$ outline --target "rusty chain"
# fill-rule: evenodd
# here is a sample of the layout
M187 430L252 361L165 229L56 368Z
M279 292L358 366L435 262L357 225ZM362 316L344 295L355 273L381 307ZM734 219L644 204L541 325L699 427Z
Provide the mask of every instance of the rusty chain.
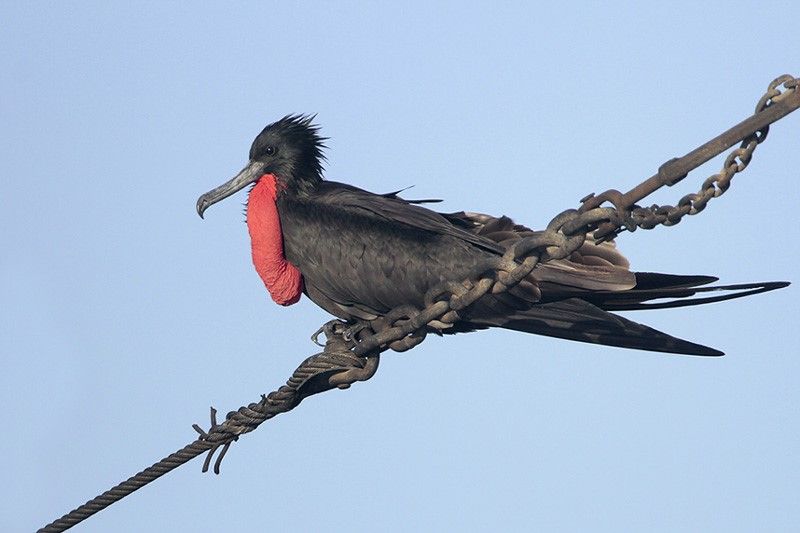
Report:
M608 202L616 208L624 220L623 226L616 226L610 223L602 224L592 235L597 243L612 239L623 230L634 231L638 228L651 229L659 225L676 225L684 216L697 214L703 210L711 199L722 195L729 188L732 177L746 168L757 145L765 140L770 124L796 110L800 105L800 90L797 77L782 75L771 82L767 90L757 103L755 113L735 126L680 158L671 159L661 166L657 173L624 194L616 190L608 190L598 195L591 194L582 199L581 211L589 210ZM672 186L684 179L688 173L739 142L741 146L731 152L726 159L721 172L712 176L705 181L698 193L689 194L680 199L677 207L655 205L645 208L634 204L664 186ZM778 89L782 84L784 91Z
M620 201L614 202L614 191L608 191L597 197L591 195L582 199L583 205L580 210L567 210L554 217L545 230L517 242L500 258L493 258L479 268L478 272L461 283L449 283L431 290L425 297L426 307L422 311L410 306L398 307L359 331L354 353L365 355L381 347L387 347L397 351L404 351L412 348L423 341L429 328L443 329L459 320L458 311L472 304L489 291L495 294L506 291L528 276L538 263L567 257L583 244L588 234L605 225L607 234L595 235L600 242L624 229L633 231L637 228L651 229L659 225L671 226L679 223L684 216L696 214L704 210L710 199L720 196L729 189L732 177L747 167L757 146L766 139L770 126L766 125L745 136L740 146L727 156L722 170L704 181L699 192L685 195L675 207L667 205L642 208L633 203L629 206ZM774 79L756 106L754 117L792 95L798 97L798 79L787 74ZM662 185L674 185L686 175L672 178L659 172ZM606 199L615 204L613 208L597 207ZM785 91L777 89L782 84Z
M711 199L719 197L729 189L732 177L746 169L757 146L766 139L769 129L768 125L751 134L742 141L739 147L728 154L720 171L706 179L697 193L690 193L681 198L676 206L666 205L661 206L655 205L646 208L634 206L630 214L633 228L651 229L659 225L669 226L677 224L687 215L695 215L703 211ZM785 75L773 81L756 106L755 113L760 113L770 106L791 94L788 90L797 90L798 79ZM787 91L782 92L777 88L782 84Z
M757 145L765 140L769 124L800 107L800 90L797 78L785 75L773 81L758 103L754 115L682 158L673 159L662 165L658 173L625 194L612 190L583 198L581 208L565 211L554 217L545 230L536 232L512 245L502 257L493 258L478 267L470 278L461 282L448 282L426 293L424 310L409 306L398 307L383 317L354 329L339 320L325 328L326 342L324 350L302 362L287 383L254 403L227 414L223 423L217 423L216 412L212 407L210 429L206 432L197 425L192 426L200 435L195 441L39 530L44 533L64 531L168 472L203 453L207 453L202 472L207 471L215 454L214 472L219 473L220 465L231 444L277 414L290 411L306 397L336 388L344 389L356 382L370 379L377 370L381 353L387 350L406 351L421 343L429 330L446 328L459 320L459 312L489 292L496 294L506 291L519 283L540 263L567 257L581 246L592 231L596 243L611 239L623 230L648 229L677 224L685 216L700 213L711 199L722 195L729 188L732 177L746 168ZM740 146L728 155L721 171L705 180L699 192L683 196L675 207L667 205L644 208L634 204L662 186L672 186L684 178L688 172L740 141ZM601 207L606 201L614 207Z

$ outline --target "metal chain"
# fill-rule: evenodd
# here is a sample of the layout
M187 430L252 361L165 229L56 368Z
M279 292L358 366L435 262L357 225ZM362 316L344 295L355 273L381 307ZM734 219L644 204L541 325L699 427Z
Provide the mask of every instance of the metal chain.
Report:
M706 179L698 193L687 194L679 202L677 207L655 205L649 208L619 205L612 208L594 207L588 210L567 210L558 215L548 224L547 229L517 242L500 258L493 258L484 264L469 278L461 283L450 282L429 291L425 298L426 307L422 310L407 305L396 308L359 331L353 351L361 356L386 347L399 352L409 350L423 341L429 328L446 328L459 320L459 311L472 304L490 291L494 294L505 292L529 275L539 262L567 257L584 243L587 235L603 225L614 235L623 228L633 232L638 227L649 230L660 224L667 226L675 225L686 215L693 215L703 211L710 200L719 196L729 189L733 176L747 168L756 146L765 140L769 129L768 125L748 135L726 158L722 171ZM755 110L756 115L798 90L798 79L788 75L774 79L765 94L760 98ZM785 92L778 90L779 85L784 85ZM674 184L677 180L670 180L665 184ZM587 206L588 197L583 200Z
M733 177L747 168L751 160L756 147L766 139L769 129L769 124L744 137L739 147L729 153L725 160L721 171L711 176L703 182L699 192L685 195L678 201L677 206L668 205L644 207L633 205L629 208L619 198L620 193L616 191L607 191L598 197L591 195L583 200L588 207L599 205L597 198L613 202L625 221L624 228L634 232L637 228L652 229L660 225L668 226L677 225L686 215L695 215L703 211L711 199L721 196L729 189ZM760 98L756 106L754 116L777 104L797 95L800 80L789 75L783 75L772 81L764 95ZM601 235L595 234L598 243L608 239L608 235L615 235L621 228L613 228L607 227ZM684 174L672 179L663 177L663 184L673 185L685 177ZM784 90L778 88L782 85Z

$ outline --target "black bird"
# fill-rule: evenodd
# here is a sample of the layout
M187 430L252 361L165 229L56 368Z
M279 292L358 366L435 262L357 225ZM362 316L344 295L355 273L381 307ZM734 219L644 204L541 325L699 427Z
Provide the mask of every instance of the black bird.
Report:
M379 318L397 306L409 304L422 309L426 292L444 282L458 282L470 276L487 257L501 255L510 244L532 233L530 229L514 223L511 219L467 212L439 213L419 205L432 200L410 201L399 198L398 193L376 194L345 184L322 180L325 140L309 116L289 115L266 127L253 141L247 166L231 180L199 197L196 208L200 217L209 206L252 184L247 206L247 222L252 241L254 265L275 301L283 306L295 303L303 293L332 315L354 324ZM505 294L487 294L460 313L461 320L452 326L434 331L445 334L497 327L591 343L660 352L712 356L724 355L720 351L674 337L608 312L693 305L733 298L784 287L786 281L704 288L716 277L630 272L628 262L611 243L595 244L589 240L569 258L539 264L528 278ZM698 292L727 291L726 295L692 299ZM672 302L646 303L669 297Z

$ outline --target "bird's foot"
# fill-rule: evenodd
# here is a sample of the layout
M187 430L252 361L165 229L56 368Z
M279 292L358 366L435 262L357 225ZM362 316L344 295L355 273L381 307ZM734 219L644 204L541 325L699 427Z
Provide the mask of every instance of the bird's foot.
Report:
M322 347L326 345L319 340L320 335L324 335L327 341L335 337L339 337L349 344L356 344L358 333L369 327L369 323L360 321L355 323L351 323L340 319L335 319L326 323L315 332L311 337L312 342Z
M312 342L321 347L325 347L325 344L319 341L320 335L324 335L326 339L330 339L340 333L347 326L347 322L339 319L333 319L324 324L311 336Z

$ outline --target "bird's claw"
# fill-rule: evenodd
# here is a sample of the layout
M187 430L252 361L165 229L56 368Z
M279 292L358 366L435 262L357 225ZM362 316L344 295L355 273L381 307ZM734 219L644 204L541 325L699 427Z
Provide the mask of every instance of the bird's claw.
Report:
M325 347L325 344L319 341L319 337L322 333L328 340L339 334L343 335L342 331L347 331L347 322L339 319L334 319L329 321L319 328L311 337L312 342L321 347Z
M338 336L348 344L355 344L357 341L357 335L363 330L369 327L369 322L358 322L354 324L339 319L335 319L326 323L321 327L311 336L311 341L323 348L325 344L319 341L319 337L324 334L326 341Z

